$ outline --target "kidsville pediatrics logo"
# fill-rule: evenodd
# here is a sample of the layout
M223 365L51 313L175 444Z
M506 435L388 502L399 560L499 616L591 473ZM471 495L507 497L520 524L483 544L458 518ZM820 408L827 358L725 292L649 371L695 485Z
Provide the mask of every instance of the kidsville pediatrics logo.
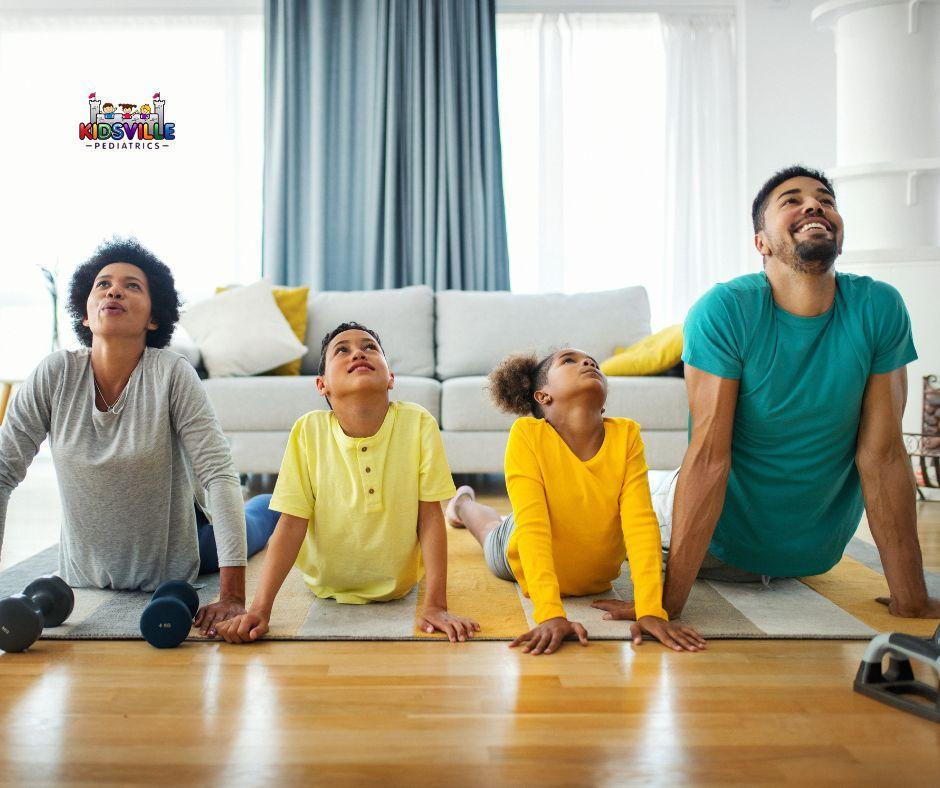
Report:
M86 147L100 150L163 149L170 147L169 143L175 139L175 123L166 123L164 117L165 102L157 91L150 101L142 104L102 102L93 91L88 97L89 111L89 122L79 123L79 139Z

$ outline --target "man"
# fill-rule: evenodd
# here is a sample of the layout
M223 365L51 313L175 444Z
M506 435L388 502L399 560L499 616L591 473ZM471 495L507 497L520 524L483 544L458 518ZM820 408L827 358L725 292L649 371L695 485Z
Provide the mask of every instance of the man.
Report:
M906 308L895 288L869 278L834 272L833 265L843 246L843 225L830 181L818 171L796 166L777 172L758 192L751 210L756 244L765 269L715 286L695 304L686 319L683 356L691 412L690 443L680 470L653 488L661 520L672 527L663 606L673 617L681 612L696 576L735 580L815 575L834 567L855 532L865 508L892 597L879 599L897 616L940 618L940 601L927 595L918 540L912 471L900 434L907 391L906 364L916 359Z

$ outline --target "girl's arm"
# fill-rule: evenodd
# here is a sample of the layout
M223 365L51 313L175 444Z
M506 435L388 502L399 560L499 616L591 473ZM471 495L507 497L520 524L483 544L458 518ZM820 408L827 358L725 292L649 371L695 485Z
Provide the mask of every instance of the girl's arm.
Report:
M537 457L523 431L523 422L516 422L511 431L507 447L505 465L507 490L512 506L515 522L515 539L523 572L525 586L534 607L534 620L539 624L552 618L565 618L565 611L561 601L560 587L555 572L551 529L543 480Z
M697 651L705 647L705 641L694 629L669 620L662 603L662 551L659 525L652 506L644 448L638 426L634 426L635 434L627 453L626 469L620 497L621 525L634 589L636 622L631 625L631 635L635 645L641 645L643 633L651 635L668 647L678 650ZM610 617L621 618L612 611Z

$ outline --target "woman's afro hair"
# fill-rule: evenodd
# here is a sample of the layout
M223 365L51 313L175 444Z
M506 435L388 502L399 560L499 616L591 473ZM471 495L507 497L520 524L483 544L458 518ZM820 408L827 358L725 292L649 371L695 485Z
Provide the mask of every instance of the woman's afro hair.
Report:
M172 273L168 267L134 238L116 238L103 242L84 263L75 270L69 286L67 310L73 321L73 328L81 343L90 347L92 343L92 332L82 323L86 316L86 303L99 272L107 265L119 262L133 264L142 270L146 276L152 307L152 317L158 328L147 332L146 341L147 346L158 348L166 347L169 343L178 321L181 302Z

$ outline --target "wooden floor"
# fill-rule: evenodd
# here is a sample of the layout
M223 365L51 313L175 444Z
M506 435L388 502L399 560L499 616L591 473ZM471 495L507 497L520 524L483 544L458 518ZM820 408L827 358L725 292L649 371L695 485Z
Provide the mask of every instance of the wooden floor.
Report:
M67 783L269 785L292 783L414 785L600 785L638 782L656 784L883 784L936 785L940 766L940 727L851 692L863 642L716 641L702 654L675 654L653 644L594 643L585 648L569 645L553 656L530 657L508 649L505 643L260 643L249 646L191 644L161 652L138 642L40 642L26 654L0 654L0 751L3 759L0 782L13 785ZM55 540L55 534L28 504L31 495L50 497L38 489L41 468L30 490L16 491L8 522L10 542L16 561ZM929 566L940 568L940 503L919 504L920 529ZM505 510L506 499L494 494L487 501Z

